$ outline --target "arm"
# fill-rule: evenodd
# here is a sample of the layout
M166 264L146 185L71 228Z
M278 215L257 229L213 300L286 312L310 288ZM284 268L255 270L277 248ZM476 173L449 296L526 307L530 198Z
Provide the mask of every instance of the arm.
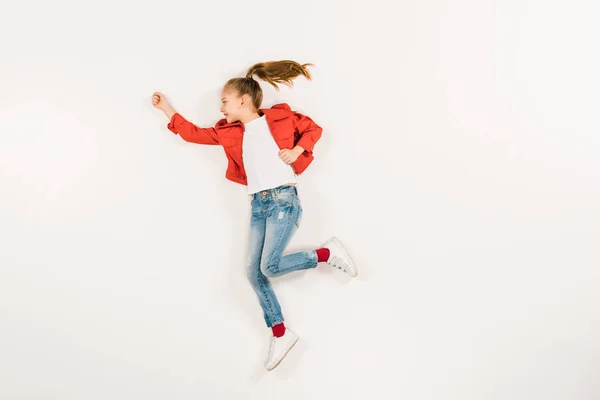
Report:
M302 154L305 150L304 148L298 145L297 145L291 150L294 151L298 156Z
M170 105L166 105L162 110L165 114L169 120L171 120L173 116L173 115L177 113Z
M173 111L168 127L174 134L179 134L185 141L199 144L214 145L220 144L218 136L216 131L213 127L209 128L201 128L188 121L178 113ZM165 114L167 114L167 110L165 110Z
M185 141L201 144L215 145L220 144L218 134L214 128L201 128L188 121L179 114L174 109L167 101L164 95L159 92L155 92L152 99L152 103L154 107L162 110L169 119L168 129L175 134L179 134Z
M305 151L312 153L315 145L322 135L322 128L318 125L309 117L296 112L293 117L296 131L301 135L293 150L301 154Z

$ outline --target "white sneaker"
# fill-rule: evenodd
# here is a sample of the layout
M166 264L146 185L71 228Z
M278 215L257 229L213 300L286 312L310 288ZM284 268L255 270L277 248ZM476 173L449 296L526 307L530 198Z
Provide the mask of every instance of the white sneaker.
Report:
M280 337L273 337L271 343L270 347L269 356L267 360L265 365L266 369L270 371L279 365L279 364L291 349L295 345L299 338L297 334L290 330L291 329L286 328L284 335Z
M332 238L322 245L321 247L326 248L330 250L330 256L326 262L335 268L337 268L343 271L352 277L356 277L358 274L357 269L353 261L344 248L340 241L336 237L332 237Z

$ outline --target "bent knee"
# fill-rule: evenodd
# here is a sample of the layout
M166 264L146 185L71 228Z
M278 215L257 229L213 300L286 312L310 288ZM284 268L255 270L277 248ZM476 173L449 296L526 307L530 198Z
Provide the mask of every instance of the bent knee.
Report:
M263 275L270 278L271 277L275 277L276 275L274 272L276 266L275 266L271 264L262 264L260 268L261 271Z

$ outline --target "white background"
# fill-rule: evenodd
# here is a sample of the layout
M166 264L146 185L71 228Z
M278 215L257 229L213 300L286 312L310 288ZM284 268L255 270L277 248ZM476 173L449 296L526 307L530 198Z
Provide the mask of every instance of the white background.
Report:
M600 255L600 155L598 26L593 1L480 1L472 0L391 2L261 1L114 1L88 2L59 0L6 3L0 16L2 55L0 82L0 399L367 399L597 399L600 392ZM352 281L325 266L273 280L289 325L302 340L274 372L263 370L270 334L244 271L250 212L245 186L225 180L226 159L221 147L190 144L168 131L166 115L151 106L151 94L160 90L183 116L201 126L212 126L219 118L219 93L227 78L243 75L252 63L282 59L314 64L312 82L301 78L279 92L263 83L265 108L281 101L310 116L325 129L309 169L298 178L305 216L288 252L315 248L334 234L347 245L361 275Z

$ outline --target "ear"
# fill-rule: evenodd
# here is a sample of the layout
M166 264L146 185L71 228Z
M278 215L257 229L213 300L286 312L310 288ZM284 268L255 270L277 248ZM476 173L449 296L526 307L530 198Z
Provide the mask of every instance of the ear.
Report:
M245 95L241 96L241 106L251 104L251 100L249 95L247 94L243 94Z

